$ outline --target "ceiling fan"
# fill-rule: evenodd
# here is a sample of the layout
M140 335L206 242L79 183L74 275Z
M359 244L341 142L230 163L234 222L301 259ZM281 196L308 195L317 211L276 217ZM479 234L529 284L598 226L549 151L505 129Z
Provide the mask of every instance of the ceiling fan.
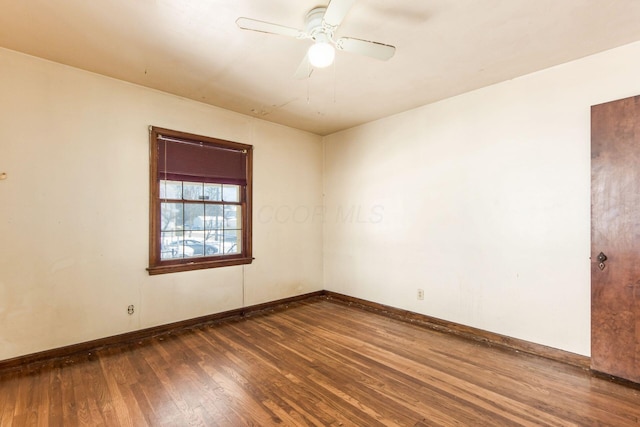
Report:
M243 17L237 18L236 23L241 29L286 36L301 39L311 39L313 43L298 68L294 76L301 79L309 77L315 68L323 68L329 66L334 61L335 49L363 55L381 60L388 60L395 54L395 47L387 44L347 37L333 38L336 32L355 0L331 0L327 7L317 7L308 12L306 16L304 31L294 28Z

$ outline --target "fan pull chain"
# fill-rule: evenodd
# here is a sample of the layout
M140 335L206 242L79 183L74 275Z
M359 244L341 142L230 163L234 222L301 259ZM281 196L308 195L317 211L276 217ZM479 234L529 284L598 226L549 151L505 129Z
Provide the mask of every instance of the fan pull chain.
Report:
M337 71L337 61L334 61L333 66L333 103L336 104L336 87L337 77L336 79L337 74L336 69Z

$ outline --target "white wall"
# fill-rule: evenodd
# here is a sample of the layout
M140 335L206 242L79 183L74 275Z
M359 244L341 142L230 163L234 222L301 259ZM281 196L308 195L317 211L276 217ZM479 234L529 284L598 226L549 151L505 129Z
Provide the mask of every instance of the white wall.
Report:
M512 80L325 137L325 200L327 211L325 230L325 289L585 355L590 355L590 105L640 94L640 42ZM425 301L416 300L417 288L425 289Z
M322 221L298 220L281 215L277 220L267 214L288 206L321 206L322 142L318 136L269 123L213 107L6 50L0 49L0 171L9 175L0 185L0 360L121 333L315 291L322 289ZM148 264L148 125L157 126L241 142L254 145L254 212L264 212L254 223L254 264L149 277L145 269ZM136 314L128 316L127 305L135 304Z

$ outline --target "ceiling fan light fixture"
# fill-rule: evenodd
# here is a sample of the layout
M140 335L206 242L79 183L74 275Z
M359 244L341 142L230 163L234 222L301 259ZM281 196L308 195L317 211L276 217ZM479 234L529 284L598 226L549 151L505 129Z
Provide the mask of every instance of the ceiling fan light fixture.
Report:
M333 46L328 42L320 41L321 42L316 42L312 45L310 47L307 53L308 55L309 63L315 68L323 68L327 67L333 63L335 56L335 50Z
M238 27L244 30L249 30L264 33L281 35L302 40L312 40L313 44L309 47L307 52L294 75L295 79L304 79L310 77L313 69L329 67L333 62L336 54L335 49L366 56L381 60L388 60L395 54L395 46L372 41L347 37L340 37L336 40L334 36L350 8L358 0L326 0L327 6L320 6L312 9L306 14L304 30L249 18L241 17L236 20Z

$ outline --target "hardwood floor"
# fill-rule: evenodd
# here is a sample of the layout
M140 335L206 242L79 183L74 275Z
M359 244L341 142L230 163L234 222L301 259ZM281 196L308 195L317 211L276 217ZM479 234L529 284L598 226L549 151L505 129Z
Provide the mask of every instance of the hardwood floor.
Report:
M315 298L281 309L212 324L127 345L107 348L71 360L51 362L33 369L0 373L0 426L72 426L265 426L276 425L299 426L457 426L543 426L628 426L640 424L640 391L595 377L580 368L516 352L493 348L321 298Z

